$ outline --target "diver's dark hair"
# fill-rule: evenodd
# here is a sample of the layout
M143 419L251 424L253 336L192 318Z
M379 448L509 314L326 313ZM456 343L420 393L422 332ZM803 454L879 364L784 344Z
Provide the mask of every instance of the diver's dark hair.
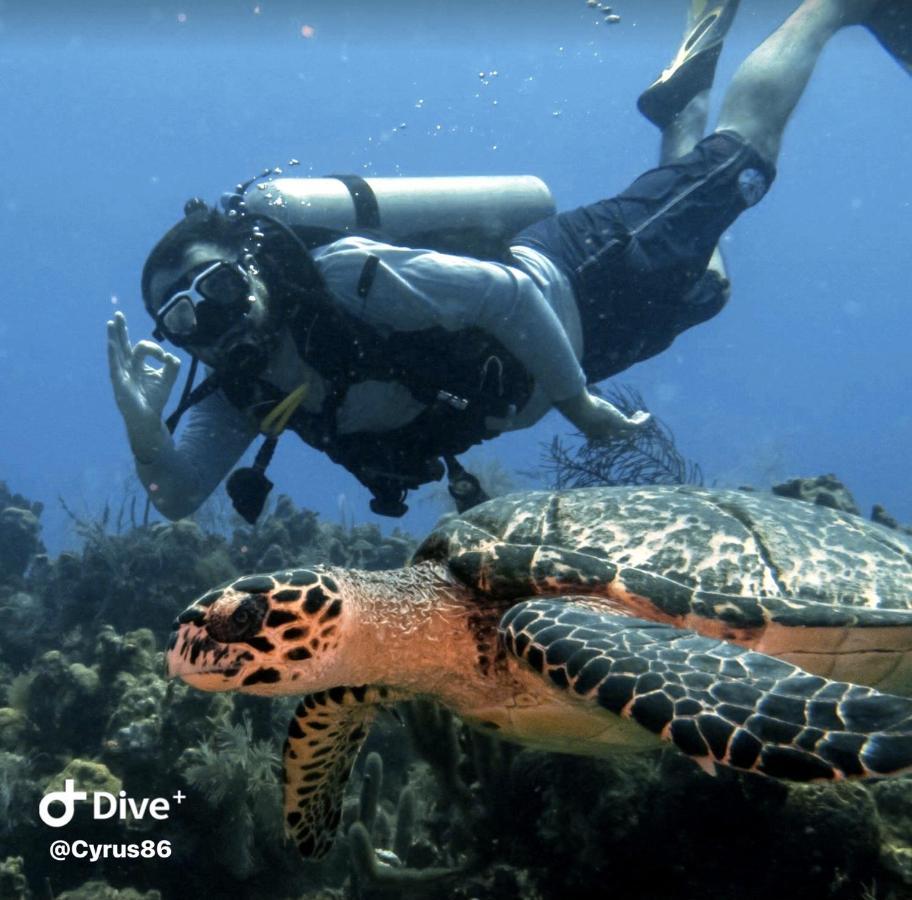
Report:
M141 288L144 303L150 314L155 315L150 288L151 279L156 269L180 266L189 247L197 242L208 242L223 246L238 259L247 251L255 256L258 269L271 285L271 292L286 314L297 302L308 301L312 304L325 297L325 285L310 254L310 246L330 242L341 235L326 229L309 229L321 237L309 246L292 229L270 216L245 214L231 210L227 212L207 206L203 200L192 199L185 206L185 216L162 237L149 254L142 271ZM273 314L280 314L279 309L274 307Z
M141 279L142 297L147 310L154 315L153 299L150 290L150 283L153 275L159 268L173 268L181 265L187 250L192 244L205 241L225 246L230 250L239 254L251 230L250 222L239 216L229 216L216 208L211 208L196 200L187 203L188 213L161 238L151 251L143 267Z

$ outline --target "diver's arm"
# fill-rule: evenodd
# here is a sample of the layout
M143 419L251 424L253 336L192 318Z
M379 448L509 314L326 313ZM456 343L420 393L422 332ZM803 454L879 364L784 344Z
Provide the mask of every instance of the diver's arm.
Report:
M256 435L256 429L219 391L203 400L189 411L177 445L165 428L166 439L156 451L145 458L135 453L137 473L156 509L167 518L175 520L194 513L210 495L241 457Z
M219 394L211 395L191 410L178 448L161 418L180 367L179 359L152 341L140 341L135 346L130 343L125 316L118 311L107 324L107 347L110 375L117 405L125 423L138 474L156 508L168 518L176 519L193 513L209 495L247 447L255 434L253 426ZM148 358L161 365L150 364Z
M346 238L315 253L315 260L330 290L350 312L381 330L415 331L440 325L450 331L477 326L497 338L531 375L547 400L590 439L605 439L639 426L649 419L646 412L627 417L608 402L587 392L586 379L563 325L531 277L516 267L429 251L395 247L361 238ZM365 263L371 255L379 259L369 291L364 297L357 293Z
M650 418L650 414L642 410L635 412L629 417L611 403L603 398L593 395L585 389L576 396L555 404L556 408L590 440L609 440L644 425Z

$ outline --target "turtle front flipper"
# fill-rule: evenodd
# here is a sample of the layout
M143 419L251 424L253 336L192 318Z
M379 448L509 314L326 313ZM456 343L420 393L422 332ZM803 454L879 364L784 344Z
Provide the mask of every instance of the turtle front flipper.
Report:
M578 593L588 590L595 592L609 591L618 573L618 567L594 555L541 544L520 544L489 540L478 549L453 552L448 562L451 572L464 584L482 591L494 598L511 598L536 594ZM456 523L452 527L455 537L452 541L458 546L458 539L468 542L478 530L466 524Z
M287 835L292 838L303 857L316 859L325 856L331 848L340 819L344 788L358 753L382 699L377 689L364 687L339 687L305 696L298 706L289 727L289 734L284 746L284 816Z
M577 701L635 721L663 739L669 740L709 770L714 763L797 781L892 775L912 768L912 700L812 675L791 664L738 646L661 623L600 611L595 598L577 597L560 600L532 599L514 605L501 619L499 634L507 650Z
M628 610L656 616L682 617L693 611L698 602L715 602L728 607L732 606L731 597L696 590L667 577L633 567L616 565L599 555L599 548L584 548L580 551L544 544L522 544L489 540L478 549L455 552L448 562L450 570L462 583L495 599L516 599L536 595L561 596L585 593L618 603ZM464 540L472 536L470 526L457 523L452 528L453 534ZM763 624L762 610L750 608L755 617L741 616L749 624Z

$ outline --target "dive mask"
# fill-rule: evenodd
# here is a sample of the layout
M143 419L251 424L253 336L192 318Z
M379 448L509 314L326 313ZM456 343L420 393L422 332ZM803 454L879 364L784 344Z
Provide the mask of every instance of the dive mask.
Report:
M249 307L251 287L247 273L238 263L221 260L206 267L193 278L189 286L176 292L164 303L155 316L156 327L153 333L158 341L166 337L177 346L183 347L189 344L205 344L216 340L240 320Z

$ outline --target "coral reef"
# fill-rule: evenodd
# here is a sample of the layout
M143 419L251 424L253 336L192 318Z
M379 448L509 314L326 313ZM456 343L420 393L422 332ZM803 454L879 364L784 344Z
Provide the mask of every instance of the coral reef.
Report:
M849 490L833 473L808 478L797 478L772 486L771 490L775 494L858 515L860 511Z
M0 896L6 900L31 900L31 893L28 887L28 883L23 870L23 860L21 856L7 858L0 863Z
M29 501L20 495L12 493L4 481L0 481L0 582L14 581L22 576L33 558L44 552L44 547L40 540L40 525L39 518L43 509L42 504Z
M772 486L771 491L780 496L796 499L856 515L861 515L860 509L850 491L835 474L830 473L818 476L791 479L783 483ZM912 535L912 527L901 524L879 504L874 504L870 516L872 521L888 528ZM747 490L752 488L741 488Z
M714 779L672 750L598 761L522 750L468 729L451 714L425 701L403 704L398 716L382 715L372 730L348 789L337 846L321 863L303 863L282 834L278 752L294 702L200 692L163 678L162 651L174 614L199 592L243 572L322 562L378 568L403 564L415 544L406 534L383 535L374 526L329 523L281 498L256 527L237 526L226 536L191 522L137 525L110 535L110 522L82 522L83 548L49 559L34 528L27 548L0 572L0 899L177 900L190 896L277 900L377 900L450 897L454 900L549 900L568 896L672 899L784 897L899 900L912 894L912 794L905 778L880 783L790 787L758 777L721 772ZM168 840L173 852L167 859L49 862L48 843L59 835L38 822L38 799L69 778L83 788L136 797L185 797L164 823L140 816L94 822L85 803L60 836L110 844ZM0 486L0 506L40 516L40 508ZM841 494L832 482L817 479L819 492L799 488L805 499ZM690 472L679 457L662 471Z
M309 510L297 510L287 496L280 496L271 514L255 526L245 526L235 529L231 544L231 557L233 564L243 571L268 571L290 567L311 565L320 562L335 565L376 569L391 568L404 565L414 549L414 541L396 528L390 536L383 536L376 525L345 525L320 522L317 514Z
M201 896L298 897L321 867L306 869L281 835L279 752L290 712L285 704L256 698L203 693L164 679L162 652L175 613L212 584L251 570L322 562L376 568L403 565L415 546L413 539L397 531L385 536L374 526L329 524L282 498L256 528L235 528L229 535L207 532L192 521L135 525L135 515L103 513L96 522L73 517L83 546L52 559L45 556L38 527L41 508L0 485L0 507L14 511L3 520L21 537L15 554L0 558L0 861L0 897L138 898ZM170 797L180 789L188 798L164 826L147 818L94 822L85 804L77 804L73 825L81 838L102 843L130 843L149 838L171 840L175 857L129 866L121 859L47 866L48 844L55 835L37 821L38 800L46 791L58 789L71 777L80 789L139 797ZM182 868L181 861L193 858L198 864Z
M275 812L281 807L280 762L277 745L272 741L255 741L248 718L236 725L224 720L210 719L210 737L185 752L177 763L188 785L201 794L209 811L215 814L211 834L220 866L241 882L262 866L262 848L282 843L282 820Z

